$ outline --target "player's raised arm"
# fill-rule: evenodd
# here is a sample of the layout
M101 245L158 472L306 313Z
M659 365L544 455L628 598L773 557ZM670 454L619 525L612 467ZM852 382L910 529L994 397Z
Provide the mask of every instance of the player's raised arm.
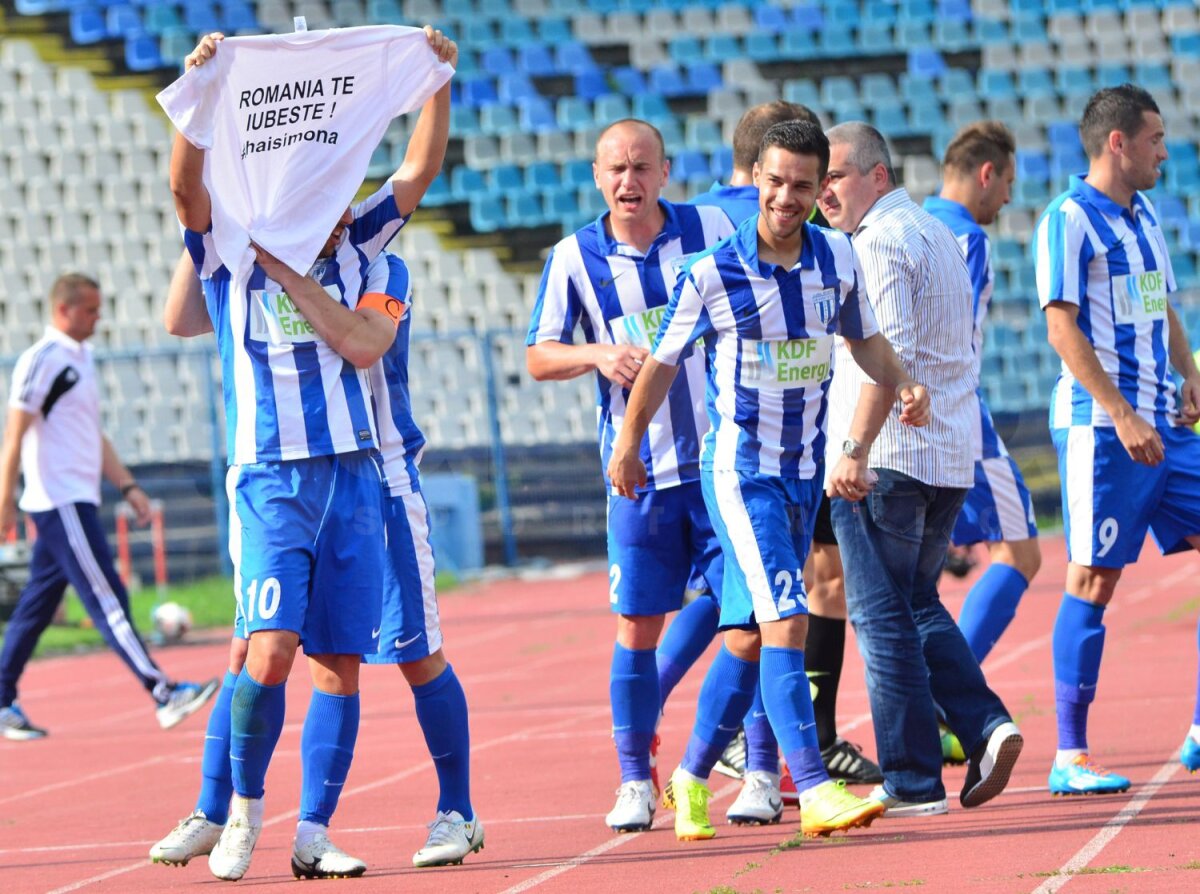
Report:
M213 326L204 299L202 288L190 256L185 249L176 265L169 288L163 314L164 325L169 334L184 337L191 337L213 332Z
M380 359L392 344L400 318L399 311L392 317L384 305L374 306L366 303L353 311L332 298L315 279L295 272L259 246L253 245L258 263L269 277L281 284L302 315L327 345L357 368L367 368Z
M170 162L170 184L179 220L185 228L197 232L207 232L211 223L211 200L203 181L204 150L195 146L180 133L176 133ZM185 71L204 64L215 56L219 42L225 37L219 32L214 32L203 37L195 49L185 57Z
M423 106L406 150L404 160L391 179L396 205L401 215L406 217L414 212L428 188L442 168L449 136L451 83L447 81ZM442 32L426 25L424 29L431 48L437 54L438 60L456 68L458 61L458 45Z

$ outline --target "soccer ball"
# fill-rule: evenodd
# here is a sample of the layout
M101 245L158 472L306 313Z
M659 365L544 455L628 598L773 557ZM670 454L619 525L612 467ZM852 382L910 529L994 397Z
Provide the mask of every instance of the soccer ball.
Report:
M165 602L155 608L153 614L153 622L155 630L164 641L169 642L179 641L190 630L192 623L192 618L188 609L174 602Z

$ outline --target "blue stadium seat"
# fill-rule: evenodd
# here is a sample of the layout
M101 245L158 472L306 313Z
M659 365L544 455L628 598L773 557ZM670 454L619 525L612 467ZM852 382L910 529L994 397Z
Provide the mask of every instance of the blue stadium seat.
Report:
M597 125L603 126L620 119L629 117L633 114L629 100L626 96L614 93L596 98L594 105L594 117Z
M899 99L895 83L889 74L873 73L863 76L860 86L860 94L865 103L869 105L898 103Z
M893 104L876 106L870 121L880 132L892 136L910 133L912 129L909 117L905 112L902 106Z
M898 48L904 50L915 50L928 47L932 43L930 22L926 20L916 20L900 19L895 26L894 41Z
M450 131L457 137L463 137L475 135L481 133L477 109L461 104L451 106L451 122Z
M619 66L612 69L610 73L613 81L616 85L618 91L626 96L632 97L646 92L647 88L645 78L641 71L630 66Z
M1174 84L1169 69L1165 64L1159 63L1144 62L1135 64L1133 76L1134 83L1152 93L1173 90Z
M763 32L753 32L746 35L744 41L745 55L750 59L757 62L770 62L777 61L780 57L779 45L775 35Z
M850 102L858 103L858 91L852 78L840 75L834 75L823 78L820 89L820 100L822 105L833 106Z
M594 179L591 160L577 159L564 163L562 171L562 182L564 186L579 188L594 187Z
M601 71L600 67L594 60L587 46L575 40L566 40L553 43L555 66L560 73L578 74Z
M687 95L690 93L685 77L679 69L673 66L656 66L649 71L647 81L647 89L651 92L670 98Z
M489 74L498 76L512 72L515 68L515 61L511 50L507 47L497 45L487 46L485 42L479 42L485 46L480 55L479 62L482 69Z
M538 37L544 42L552 46L568 41L574 41L574 36L568 18L549 16L536 21Z
M105 13L105 25L106 35L111 38L124 38L145 33L141 14L137 8L127 3L121 3L110 6Z
M374 150L368 164L367 173L367 178L382 178L388 176L393 170L390 147L385 143L381 143Z
M783 32L789 25L788 14L781 8L763 3L756 6L754 10L755 24L758 30L773 33Z
M819 45L822 57L830 58L843 58L855 56L857 52L854 29L840 27L826 28L819 33ZM796 32L787 32L791 34Z
M155 35L161 35L170 29L182 27L183 22L178 8L172 4L164 3L145 6L143 13L143 25L146 31Z
M1009 39L1008 27L1005 22L993 19L980 18L974 20L972 29L974 41L984 46L1007 43Z
M223 26L228 32L236 32L255 31L260 29L260 25L257 19L252 5L244 0L234 0L223 4Z
M517 46L517 71L525 73L530 77L537 78L545 77L558 73L558 66L554 64L554 55L545 43L527 43L522 46Z
M978 75L978 90L981 97L985 99L996 98L1011 98L1016 96L1016 89L1010 72L999 70L981 69Z
M898 21L908 21L931 22L940 14L940 4L935 5L926 0L900 0L898 7Z
M143 72L155 70L164 66L164 61L159 50L159 42L154 36L147 34L127 36L125 43L125 59L126 65L132 72ZM181 65L183 57L178 57Z
M868 18L858 30L857 39L857 47L866 54L877 55L890 54L896 52L892 34L892 25L888 22L875 20Z
M961 52L971 48L974 42L968 21L957 19L939 19L934 24L932 40L937 47L946 52Z
M577 96L565 96L559 98L556 107L556 118L559 129L570 131L580 130L593 126L594 122L591 105L587 100Z
M733 156L732 149L727 146L721 146L710 155L710 172L714 179L727 183L733 172Z
M159 44L159 50L165 65L178 65L182 68L184 57L194 49L196 42L193 33L181 26L166 30L160 37Z
M558 166L550 162L535 162L527 166L524 173L526 188L536 192L540 192L550 189L556 189L562 186Z
M1040 152L1019 149L1016 153L1016 175L1018 179L1033 179L1044 183L1050 176L1050 167L1046 155Z
M692 95L705 95L723 86L723 80L720 70L713 64L709 62L696 62L686 67L686 80L688 93Z
M926 47L913 49L908 52L907 67L908 73L919 77L934 78L942 74L947 68L945 61L940 52L934 49Z
M367 16L369 20L378 23L394 23L404 21L405 17L399 0L367 0Z
M935 97L925 97L911 100L908 104L909 133L931 133L944 125L944 117L941 104ZM938 158L942 154L938 152Z
M961 97L974 95L976 90L975 79L970 72L959 68L947 68L938 79L937 86L938 95L944 100L948 100Z
M430 184L421 200L421 204L433 207L445 205L452 201L451 193L448 179L444 173L439 173Z
M72 41L78 44L85 45L92 44L104 39L108 36L105 16L102 10L95 6L85 6L71 12L69 18L69 31Z
M791 27L817 32L824 28L825 17L821 8L815 4L798 4L792 7L790 23ZM883 6L890 10L891 4L883 1ZM868 21L874 16L867 16Z
M475 195L470 197L470 208L469 215L472 228L479 233L490 233L498 230L505 226L507 221L502 204L493 197Z
M1056 69L1055 74L1055 82L1058 90L1064 97L1071 96L1090 96L1095 91L1096 87L1089 69L1077 66L1064 66Z
M1171 45L1172 51L1175 55L1196 58L1200 57L1200 32L1185 34L1176 34L1171 37Z
M714 34L704 39L702 55L704 59L717 63L721 63L730 59L742 57L742 45L736 36L728 34Z
M900 93L905 100L912 101L917 100L936 101L938 97L936 89L932 81L927 77L915 75L911 72L905 72L900 75L899 81Z
M544 97L539 96L518 102L519 118L521 128L528 133L540 133L548 131L555 131L559 129L554 108L550 101Z
M785 59L794 60L816 59L824 56L825 52L818 42L819 32L815 33L803 28L790 28L780 36L778 55Z
M1114 63L1107 63L1097 66L1096 74L1097 87L1114 86L1130 81L1130 71L1125 65Z
M475 197L489 195L490 191L482 172L463 165L458 165L452 169L450 176L450 193L455 201L467 201Z
M660 95L648 93L644 93L633 98L633 116L657 125L662 129L661 125L674 120L674 116L664 97Z
M670 39L667 43L667 52L674 63L681 66L693 62L702 57L703 53L699 36L690 34L683 34Z
M783 83L782 97L785 101L800 104L813 109L821 108L822 104L819 88L813 80L805 78L788 80Z
M564 222L580 217L580 212L575 189L559 187L542 192L542 205L543 217L547 222L559 220Z
M516 111L512 106L499 103L483 106L479 111L479 126L482 133L499 136L516 133L521 130Z
M973 16L970 0L938 0L936 11L936 18L946 20L969 21Z
M218 29L221 25L219 16L215 5L209 0L186 0L183 4L183 16L184 26L197 34L209 33Z
M718 122L706 116L688 116L685 126L685 141L689 147L707 153L713 152L724 146L724 141L721 128Z
M695 150L686 150L676 154L672 162L671 174L673 179L680 181L688 181L699 178L706 179L710 177L710 165L707 156L702 152Z
M520 167L514 164L502 164L494 167L489 173L488 181L489 191L497 195L505 195L523 192L526 188L524 175Z
M541 96L527 74L518 71L501 75L498 79L497 93L500 102L514 105L521 102L540 98Z
M457 81L460 86L462 103L469 107L479 107L494 104L499 101L494 79L486 75L480 75Z
M1048 70L1040 68L1026 68L1020 70L1018 74L1017 89L1026 99L1038 96L1057 96L1057 91L1052 73Z
M499 20L500 24L498 40L502 43L517 50L518 54L526 47L540 45L529 20L521 17L510 17Z
M613 92L606 75L602 70L596 69L591 71L581 72L575 75L575 94L584 99L592 99L609 94Z

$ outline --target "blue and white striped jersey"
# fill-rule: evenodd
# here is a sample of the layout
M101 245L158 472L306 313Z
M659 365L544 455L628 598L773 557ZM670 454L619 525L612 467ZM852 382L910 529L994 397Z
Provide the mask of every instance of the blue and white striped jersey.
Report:
M972 284L974 297L972 347L974 353L977 376L980 369L983 346L983 326L989 309L994 287L994 275L990 253L990 241L985 230L975 220L968 209L959 203L932 195L923 202L924 209L947 226L954 235L964 255ZM980 410L979 424L972 434L976 459L987 459L1008 455L1006 448L997 433L981 389L977 388Z
M663 229L645 254L608 236L604 224L607 213L557 244L547 260L527 337L527 345L554 341L570 344L577 324L588 343L638 345L652 350L664 311L686 259L716 243L734 231L726 215L718 208L674 204L660 200L666 218ZM699 479L699 442L708 426L704 405L705 369L702 355L689 361L651 422L639 452L647 470L647 492ZM598 373L598 429L602 466L605 470L625 413L627 392Z
M289 460L347 452L377 446L367 371L356 369L322 341L279 286L255 264L243 294L235 295L230 273L213 250L212 235L186 231L183 238L204 287L206 302L215 330L222 367L229 463L234 464ZM368 265L407 221L398 214L390 182L352 209L354 219L331 257L317 260L310 272L334 299L354 310L364 290Z
M835 334L863 340L878 331L850 240L842 233L806 224L799 264L790 270L759 261L756 215L743 222L732 237L690 261L665 314L654 355L662 363L677 365L694 352L697 340L704 339L708 360L707 407L712 427L704 438L703 469L751 472L798 479L813 478L825 452L826 399L832 370Z
M1134 195L1131 213L1078 176L1072 176L1068 190L1052 202L1038 222L1033 241L1039 299L1043 309L1052 301L1078 305L1078 325L1093 347L1103 369L1136 412L1153 425L1171 425L1177 414L1175 387L1168 365L1168 294L1177 288L1164 237L1151 202L1140 193ZM1053 393L1050 414L1051 429L1074 425L1113 426L1111 418L1063 364Z
M385 479L390 495L402 496L419 491L418 463L426 442L423 434L414 421L409 390L408 364L411 326L412 288L410 274L403 260L385 251L370 265L365 292L386 294L403 302L405 307L393 345L369 371Z

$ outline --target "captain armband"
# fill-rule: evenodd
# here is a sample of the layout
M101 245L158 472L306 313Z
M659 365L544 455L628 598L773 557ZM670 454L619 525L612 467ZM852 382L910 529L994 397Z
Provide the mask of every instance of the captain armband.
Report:
M397 327L401 321L407 308L406 304L401 300L384 293L373 292L362 295L356 309L368 309L376 311L385 315L392 321L393 325Z

